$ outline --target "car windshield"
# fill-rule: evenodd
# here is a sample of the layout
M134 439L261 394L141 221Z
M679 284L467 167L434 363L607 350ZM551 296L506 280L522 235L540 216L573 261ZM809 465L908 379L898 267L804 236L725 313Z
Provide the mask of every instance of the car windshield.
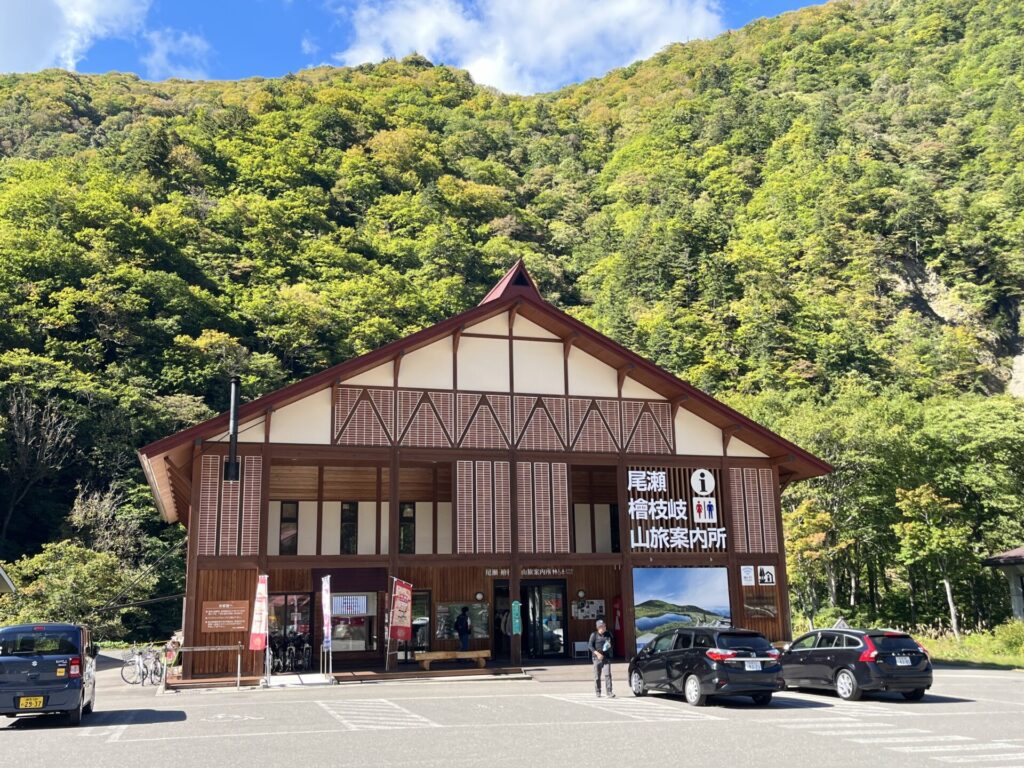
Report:
M918 651L918 644L909 636L903 634L898 636L880 636L872 637L879 652L887 653L909 651Z
M723 633L718 636L717 646L721 648L731 650L748 650L757 653L766 652L772 648L767 639L760 635L744 634L729 634Z
M47 654L79 654L77 633L72 630L45 629L45 630L6 629L0 631L0 656L21 656Z

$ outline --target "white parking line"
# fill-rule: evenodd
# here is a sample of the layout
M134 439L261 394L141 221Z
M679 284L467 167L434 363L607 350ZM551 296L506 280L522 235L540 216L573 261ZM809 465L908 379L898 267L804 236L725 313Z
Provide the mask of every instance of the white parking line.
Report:
M977 754L966 756L948 756L934 757L933 759L949 763L962 763L971 764L984 761L989 762L1024 759L1024 753L1018 752L994 755L977 755Z
M346 701L318 701L318 705L349 730L391 730L441 727L436 723L386 699Z
M928 745L893 747L887 747L887 750L904 753L930 753L980 751L1001 750L1012 749L1013 745L988 742L990 743L971 743L936 745Z
M598 698L591 694L570 694L566 695L546 694L547 698L579 705L645 722L711 721L724 719L707 713L660 702L656 699L642 699L633 697L609 699L605 697Z
M851 738L846 740L854 743L883 745L884 744L912 743L916 744L927 741L934 742L975 741L972 737L957 735L934 735L921 733L917 735L909 736L891 736L887 735L882 737Z

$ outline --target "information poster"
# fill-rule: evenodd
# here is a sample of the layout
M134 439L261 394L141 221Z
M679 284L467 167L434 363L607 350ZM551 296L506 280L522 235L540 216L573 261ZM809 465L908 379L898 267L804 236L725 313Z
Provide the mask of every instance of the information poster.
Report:
M225 632L244 632L248 626L249 616L249 603L246 599L241 601L203 601L202 606L201 633Z

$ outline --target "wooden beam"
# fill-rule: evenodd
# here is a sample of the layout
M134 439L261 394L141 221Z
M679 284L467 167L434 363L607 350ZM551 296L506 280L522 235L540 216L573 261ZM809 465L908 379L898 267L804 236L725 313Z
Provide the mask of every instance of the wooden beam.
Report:
M671 409L671 417L672 423L674 426L677 413L682 403L688 400L689 396L685 394L682 394L677 396L670 401Z
M617 379L618 395L621 399L624 382L629 372L635 369L636 366L632 363L626 365L617 369Z
M578 332L573 332L563 338L563 349L564 359L568 360L570 352L575 340L579 336Z
M399 380L399 374L402 360L405 354L405 350L400 350L395 356L393 360L393 375L394 385L397 389Z
M165 468L172 483L172 491L176 487L186 498L191 496L192 485L190 480L181 469L172 463L169 457L165 455L164 460Z
M457 356L460 339L464 331L465 327L464 325L460 325L453 333L453 356Z
M771 466L778 466L793 462L797 459L794 454L792 453L770 458L769 462Z
M512 333L516 316L517 316L519 309L521 305L521 302L517 302L512 305L509 311L509 319L508 323L510 335Z
M742 431L742 427L736 424L732 424L722 429L723 451L723 456L727 455L728 446L733 436Z

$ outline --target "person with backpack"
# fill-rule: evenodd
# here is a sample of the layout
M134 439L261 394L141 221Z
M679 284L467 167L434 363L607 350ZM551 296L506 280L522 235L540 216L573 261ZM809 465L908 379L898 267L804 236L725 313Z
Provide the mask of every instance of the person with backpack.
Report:
M472 629L472 623L469 615L469 611L468 607L464 606L454 623L454 627L459 639L459 647L460 651L469 651L469 640Z
M604 620L599 619L596 623L596 630L590 635L589 643L594 669L594 677L597 697L601 697L601 680L603 675L605 683L605 692L608 698L615 698L612 685L611 660L613 653L613 638Z

